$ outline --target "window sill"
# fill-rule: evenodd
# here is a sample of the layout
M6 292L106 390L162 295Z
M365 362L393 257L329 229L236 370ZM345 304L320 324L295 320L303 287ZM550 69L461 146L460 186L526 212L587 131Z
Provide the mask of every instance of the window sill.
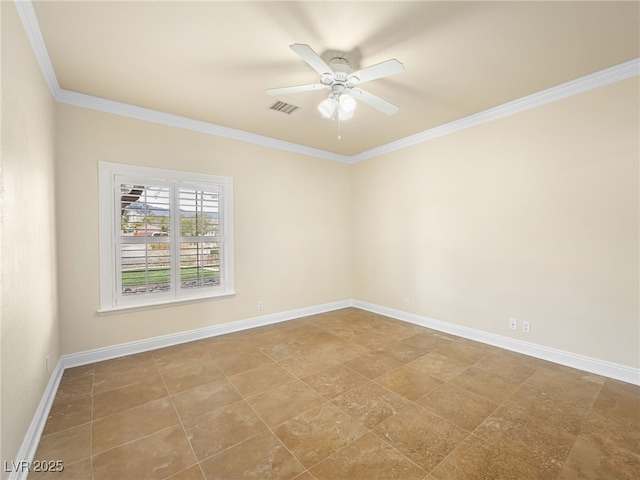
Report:
M237 292L231 291L215 295L171 300L151 303L130 305L105 308L101 308L97 310L98 316L105 316L136 311L147 310L196 303L235 296Z

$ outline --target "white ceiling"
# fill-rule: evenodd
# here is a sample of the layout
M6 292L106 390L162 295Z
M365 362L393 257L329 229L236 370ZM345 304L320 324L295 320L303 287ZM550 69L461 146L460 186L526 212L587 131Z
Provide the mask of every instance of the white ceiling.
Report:
M341 2L197 1L105 1L34 1L33 7L60 88L349 156L381 146L583 76L640 57L640 2L481 2L373 1ZM325 90L270 97L264 89L317 82L319 76L288 48L291 43L306 43L321 55L337 51L361 68L395 57L405 65L404 73L363 84L363 88L401 107L399 113L389 117L361 103L352 119L341 123L342 138L338 140L336 123L321 118L316 107L329 93ZM277 99L302 107L291 116L267 108Z

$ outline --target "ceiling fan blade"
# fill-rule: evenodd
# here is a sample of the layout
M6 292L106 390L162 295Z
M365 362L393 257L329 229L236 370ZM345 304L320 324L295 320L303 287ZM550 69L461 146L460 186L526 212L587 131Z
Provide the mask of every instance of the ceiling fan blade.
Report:
M293 93L310 91L315 90L328 88L328 85L318 84L312 84L310 85L305 85L276 88L266 90L266 93L270 95L281 95Z
M359 84L384 77L403 72L405 69L402 63L395 59L391 59L380 63L373 65L352 73L349 75L349 79L354 80L354 82Z
M354 88L349 91L350 95L368 105L388 115L394 115L399 111L399 107L396 106L385 100L380 97L358 88Z
M333 70L326 63L308 44L295 44L290 45L291 51L293 51L303 60L317 72L322 76L333 74Z

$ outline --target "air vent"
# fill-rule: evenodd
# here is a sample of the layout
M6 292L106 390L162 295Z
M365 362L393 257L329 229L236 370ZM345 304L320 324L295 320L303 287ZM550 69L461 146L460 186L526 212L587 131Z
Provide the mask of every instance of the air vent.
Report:
M300 107L277 100L274 104L269 107L272 110L284 113L288 115L291 115L297 111Z

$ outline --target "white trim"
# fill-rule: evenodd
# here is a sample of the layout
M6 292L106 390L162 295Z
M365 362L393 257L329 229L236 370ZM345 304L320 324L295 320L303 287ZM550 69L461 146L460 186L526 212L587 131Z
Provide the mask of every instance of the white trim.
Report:
M167 335L76 353L62 356L62 361L65 368L74 367L157 349L193 341L278 323L294 319L349 307L353 305L352 300L345 300L330 303L307 307L235 321Z
M236 291L232 290L217 294L211 295L189 297L145 304L139 304L119 306L111 308L98 308L95 312L100 316L105 316L136 311L140 311L160 308L165 307L169 307L214 300L236 296Z
M340 154L201 121L67 90L60 88L47 51L32 4L30 0L14 0L27 35L43 74L55 101L61 103L196 132L225 138L313 157L349 164L356 163L431 140L468 128L531 109L635 76L640 75L640 58L636 58L514 100L462 118L351 156Z
M395 309L362 301L354 300L352 305L357 308L454 335L473 340L555 363L600 375L640 386L640 369L581 355L566 351L498 335L471 328L458 325Z
M98 309L99 314L117 313L126 310L163 306L188 301L196 301L228 297L235 294L234 283L233 200L233 178L229 177L114 163L101 161L98 163L99 177L99 221L100 273L100 305ZM220 241L222 248L220 286L202 291L190 291L179 288L176 259L180 250L173 250L171 269L176 276L173 280L173 287L170 291L148 295L126 297L121 295L119 246L121 239L116 233L120 230L117 213L120 208L119 189L118 182L122 181L135 183L139 180L143 184L165 185L174 197L170 203L171 217L174 222L171 232L179 234L179 226L177 214L179 207L176 196L176 189L184 188L213 189L219 193L221 199L219 211L220 215L221 236Z
M45 80L51 92L55 100L61 90L46 47L33 6L32 1L16 0L14 2L25 31Z
M348 156L251 133L206 122L200 121L177 115L157 111L124 103L62 89L55 97L56 102L141 120L162 125L229 139L309 156L344 163L350 163L350 157Z
M355 163L425 142L468 128L531 109L575 95L620 81L640 74L640 58L634 59L578 78L488 109L387 144L352 156L350 163Z
M32 464L44 428L64 371L64 365L61 357L57 363L50 377L41 399L24 439L15 461L16 465L21 465L21 462L28 462L27 464ZM11 471L8 477L9 480L22 480L27 478L28 471Z

